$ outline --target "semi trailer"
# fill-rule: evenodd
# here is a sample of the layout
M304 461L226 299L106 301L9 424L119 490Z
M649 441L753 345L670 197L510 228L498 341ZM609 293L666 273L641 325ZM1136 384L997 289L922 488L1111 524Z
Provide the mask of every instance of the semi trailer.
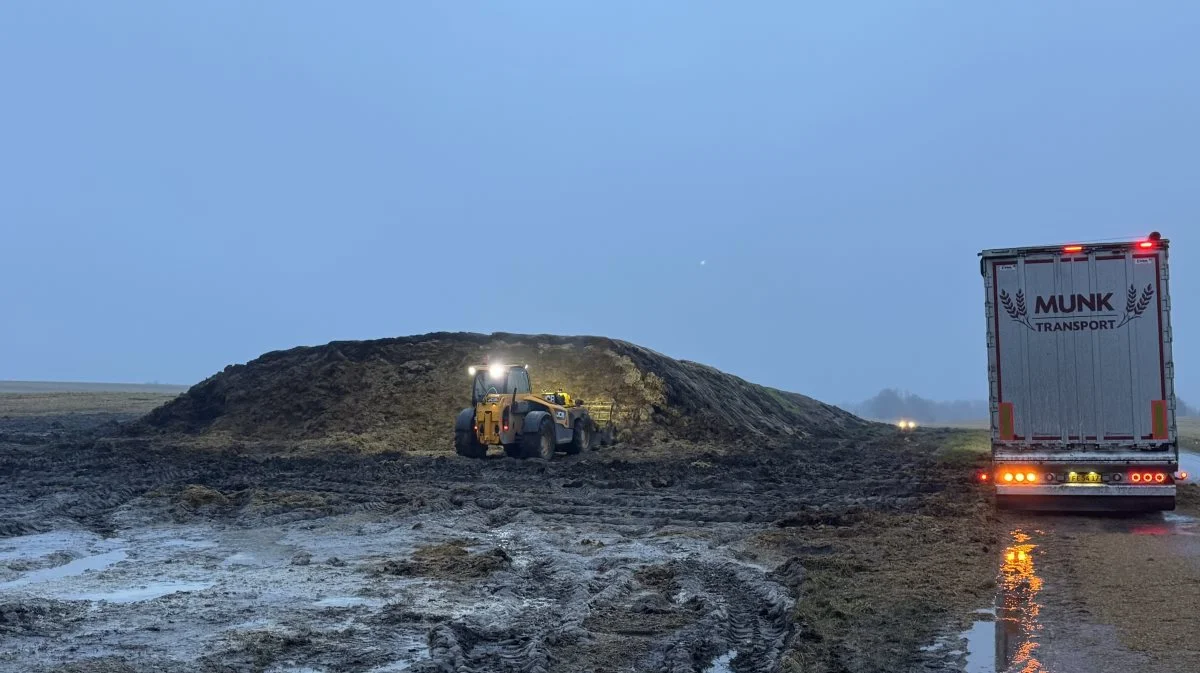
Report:
M1179 471L1173 378L1168 256L1169 242L1156 232L1142 240L993 249L980 252L980 269L984 280L991 426L991 469L979 478L994 483L997 507L1050 510L1174 510L1177 482L1187 477Z

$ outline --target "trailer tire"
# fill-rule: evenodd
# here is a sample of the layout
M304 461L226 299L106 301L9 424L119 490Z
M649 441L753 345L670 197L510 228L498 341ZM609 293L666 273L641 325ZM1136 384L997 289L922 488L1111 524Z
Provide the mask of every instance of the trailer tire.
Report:
M540 421L537 432L523 434L521 440L523 458L540 458L546 460L552 459L556 448L556 439L552 421L547 416Z
M457 454L468 458L481 459L486 457L487 447L481 443L479 441L473 430L456 430L455 435L455 449Z

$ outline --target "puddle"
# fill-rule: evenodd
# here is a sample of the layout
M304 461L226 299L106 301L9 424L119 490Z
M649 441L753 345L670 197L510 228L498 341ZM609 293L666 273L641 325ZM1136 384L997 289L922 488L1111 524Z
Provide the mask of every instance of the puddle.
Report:
M64 594L59 597L69 600L102 601L113 603L131 603L149 600L176 593L192 592L205 590L214 585L210 582L173 582L169 581L107 592Z
M1019 529L1011 532L1012 543L1002 550L1000 575L998 579L999 588L994 609L978 611L976 615L990 618L976 620L968 630L958 635L967 642L965 673L1004 673L1011 670L1030 671L1044 671L1037 657L1042 629L1040 618L1041 607L1039 595L1043 587L1043 581L1036 571L1037 545L1031 543L1032 537ZM936 645L921 649L928 650L937 649Z
M236 566L254 566L261 565L261 562L252 554L245 552L238 552L229 556L222 561L220 565L225 568Z
M972 624L971 628L959 635L967 641L966 659L964 673L997 673L996 648L996 622L994 609L978 613L990 615L992 619L976 621Z
M101 570L126 559L128 554L122 548L113 551L80 558L59 566L32 571L14 580L0 584L0 590L16 588L82 574L89 571Z
M0 542L0 562L41 558L62 551L76 551L83 554L90 545L103 539L93 534L68 531L54 531L46 533L7 538Z
M734 649L714 659L711 665L703 671L705 673L732 673L731 662L737 657L737 653Z
M1179 467L1180 471L1187 472L1189 477L1185 483L1197 483L1200 479L1200 454L1183 451L1179 452Z

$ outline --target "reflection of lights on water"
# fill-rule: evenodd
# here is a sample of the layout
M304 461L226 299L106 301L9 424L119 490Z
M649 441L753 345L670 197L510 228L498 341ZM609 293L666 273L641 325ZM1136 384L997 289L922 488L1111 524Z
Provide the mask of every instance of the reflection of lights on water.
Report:
M1037 575L1034 565L1035 544L1030 544L1031 537L1019 529L1012 532L1013 544L1006 547L1003 553L1001 571L1001 590L998 600L996 628L996 670L1023 673L1049 673L1035 656L1039 644L1038 639L1042 626L1039 621L1040 607L1038 596L1043 587L1043 580Z

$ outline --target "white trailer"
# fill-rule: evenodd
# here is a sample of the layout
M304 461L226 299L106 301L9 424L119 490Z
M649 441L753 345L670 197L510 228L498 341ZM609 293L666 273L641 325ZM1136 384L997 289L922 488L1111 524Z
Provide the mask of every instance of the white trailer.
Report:
M1178 466L1169 292L1168 241L1155 233L1140 241L984 250L980 255L986 294L988 369L990 388L992 470L981 477L994 482L999 508L1114 510L1165 510L1174 509Z

